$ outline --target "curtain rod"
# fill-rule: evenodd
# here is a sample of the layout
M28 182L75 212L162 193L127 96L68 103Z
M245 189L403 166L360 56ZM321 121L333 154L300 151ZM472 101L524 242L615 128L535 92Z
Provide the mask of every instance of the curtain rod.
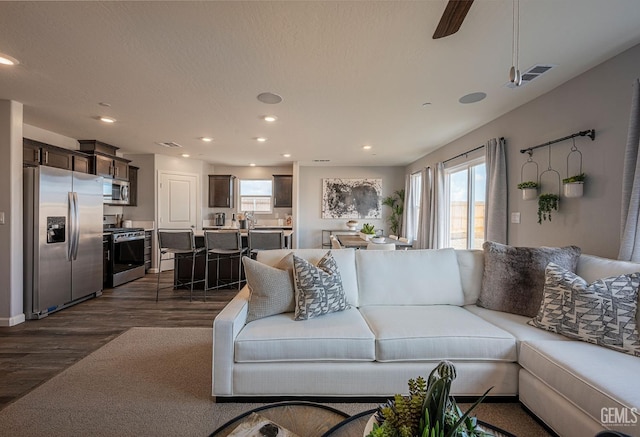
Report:
M574 138L578 136L589 136L593 142L595 138L595 129L590 129L592 130L587 130L572 134L568 136L547 142L546 143L520 150L520 153L527 153L539 148L551 145L565 140Z
M469 154L470 153L471 153L484 148L485 146L486 145L481 145L477 147L462 153L443 161L443 164L461 157Z

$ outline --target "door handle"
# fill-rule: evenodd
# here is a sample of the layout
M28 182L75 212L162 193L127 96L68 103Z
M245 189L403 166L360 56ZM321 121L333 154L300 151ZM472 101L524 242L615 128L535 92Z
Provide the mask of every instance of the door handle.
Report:
M78 203L78 197L77 192L73 192L74 216L74 241L73 256L73 260L77 260L78 249L79 243L80 229Z
M75 241L75 233L74 228L75 224L74 215L74 205L73 192L68 192L68 229L67 236L68 234L67 253L67 258L70 262L73 258L73 252Z

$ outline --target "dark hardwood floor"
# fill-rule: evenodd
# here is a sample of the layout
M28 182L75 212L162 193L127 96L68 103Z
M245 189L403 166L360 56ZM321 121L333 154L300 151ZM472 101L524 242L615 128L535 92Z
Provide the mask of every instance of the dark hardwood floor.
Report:
M189 303L189 290L160 290L160 300L156 304L156 274L149 274L143 278L113 289L105 289L102 296L62 310L40 320L31 320L10 328L0 327L0 409L22 396L132 327L212 327L212 322L221 309L236 295L237 290L210 290L207 294L207 302L204 302L202 290L194 290L194 301ZM170 286L173 279L173 271L162 272L161 286Z

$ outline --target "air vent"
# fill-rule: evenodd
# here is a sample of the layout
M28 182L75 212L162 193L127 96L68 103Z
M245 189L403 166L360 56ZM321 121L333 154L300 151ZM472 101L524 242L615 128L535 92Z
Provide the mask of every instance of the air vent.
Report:
M553 68L557 66L553 64L538 64L531 67L522 73L522 82L520 86L521 87L532 81L542 75L546 73ZM508 82L504 85L509 88L516 88L515 84Z
M314 159L313 162L330 162L330 160L328 159Z
M179 144L174 142L157 142L158 145L169 148L181 148L184 147Z

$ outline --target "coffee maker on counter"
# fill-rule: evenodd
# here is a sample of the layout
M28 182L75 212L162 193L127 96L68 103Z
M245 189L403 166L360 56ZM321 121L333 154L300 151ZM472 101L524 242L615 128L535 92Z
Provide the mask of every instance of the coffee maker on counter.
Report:
M214 216L214 220L215 226L225 226L225 213L215 213Z

